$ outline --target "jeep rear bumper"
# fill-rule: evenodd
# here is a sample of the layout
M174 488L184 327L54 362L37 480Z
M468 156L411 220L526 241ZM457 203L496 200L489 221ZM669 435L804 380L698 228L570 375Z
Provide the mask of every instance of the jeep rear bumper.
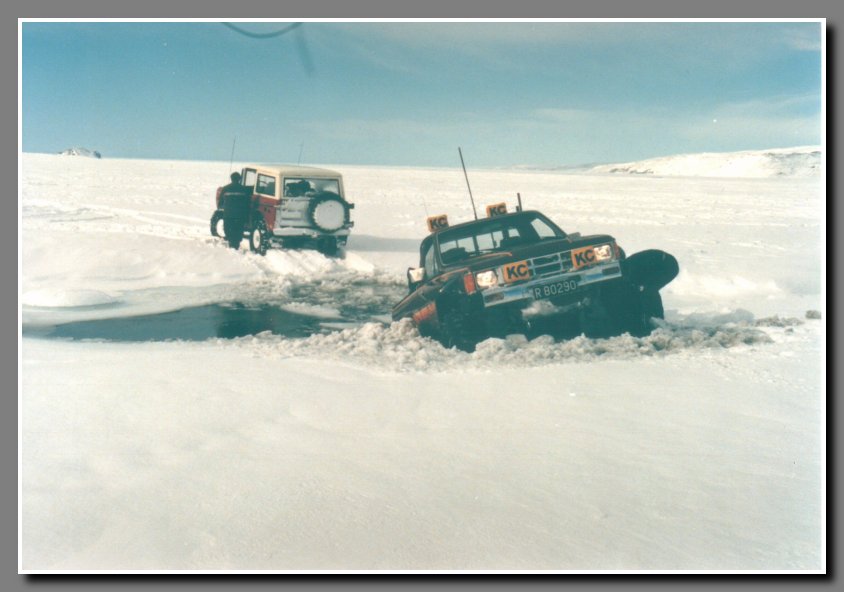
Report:
M274 238L305 237L313 238L330 237L348 237L350 234L350 227L346 228L342 228L333 232L322 231L310 228L296 227L276 227L272 229L272 234Z

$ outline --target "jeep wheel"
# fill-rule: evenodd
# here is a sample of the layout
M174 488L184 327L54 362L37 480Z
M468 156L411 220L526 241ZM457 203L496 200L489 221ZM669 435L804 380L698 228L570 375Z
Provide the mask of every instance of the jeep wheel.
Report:
M266 254L268 243L267 231L266 226L263 220L259 220L250 231L249 236L249 246L251 251L257 253L262 256Z
M224 237L223 210L216 210L212 216L210 222L210 231L212 236L217 237Z
M338 253L338 243L336 239L332 237L323 237L318 240L317 247L318 251L328 257L335 257Z

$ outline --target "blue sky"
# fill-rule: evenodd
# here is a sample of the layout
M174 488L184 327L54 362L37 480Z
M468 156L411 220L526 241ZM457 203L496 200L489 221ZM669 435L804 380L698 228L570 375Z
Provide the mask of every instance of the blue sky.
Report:
M460 145L469 166L490 167L516 165L556 166L628 161L680 153L761 149L822 143L822 22L307 22L277 37L254 37L284 30L290 23L234 22L247 35L216 22L26 22L21 25L21 145L23 152L57 152L76 145L100 151L106 157L229 161L234 141L236 161L427 166L455 166Z

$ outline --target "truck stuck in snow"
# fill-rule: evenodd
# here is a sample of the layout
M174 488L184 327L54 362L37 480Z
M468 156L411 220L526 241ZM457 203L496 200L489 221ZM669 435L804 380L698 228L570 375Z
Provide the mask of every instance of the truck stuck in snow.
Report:
M608 337L625 333L640 337L650 333L654 326L653 320L665 317L659 290L675 278L679 270L677 259L662 250L647 250L628 256L612 236L604 234L583 236L578 233L567 233L538 211L507 212L506 203L487 206L487 217L451 226L446 216L428 217L429 235L421 241L419 266L407 270L409 294L392 308L393 320L410 318L422 335L435 338L445 346L470 351L483 339L518 333L528 334L539 326L552 333L571 336Z

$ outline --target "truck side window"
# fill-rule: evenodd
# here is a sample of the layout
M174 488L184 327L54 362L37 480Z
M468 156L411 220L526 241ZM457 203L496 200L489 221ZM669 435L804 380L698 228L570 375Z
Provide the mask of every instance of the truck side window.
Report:
M437 268L435 259L434 254L434 249L432 244L430 244L424 256L424 261L423 265L426 273L426 278L431 278L435 276L437 272Z
M556 230L540 219L537 218L531 221L531 227L536 232L538 240L549 238L556 238L562 236Z

